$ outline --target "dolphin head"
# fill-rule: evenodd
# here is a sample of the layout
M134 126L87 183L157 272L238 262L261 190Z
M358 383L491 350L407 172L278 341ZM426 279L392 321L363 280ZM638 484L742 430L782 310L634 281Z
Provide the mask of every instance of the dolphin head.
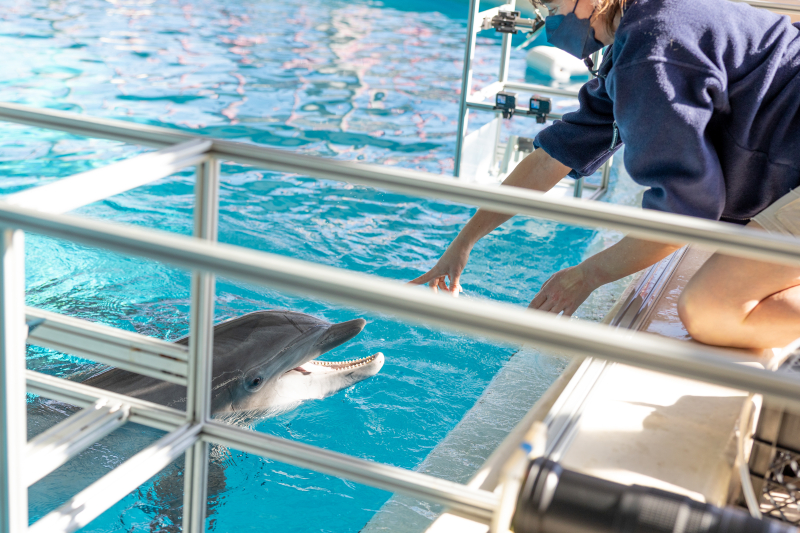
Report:
M359 319L333 324L304 313L272 310L255 312L218 324L214 331L214 361L211 402L213 414L266 411L272 409L276 403L284 403L288 389L295 402L310 398L322 397L348 385L377 373L384 361L381 353L367 358L339 363L313 361L317 357L355 337L366 326L366 320ZM324 389L328 392L322 395L317 394ZM280 382L291 376L285 384Z

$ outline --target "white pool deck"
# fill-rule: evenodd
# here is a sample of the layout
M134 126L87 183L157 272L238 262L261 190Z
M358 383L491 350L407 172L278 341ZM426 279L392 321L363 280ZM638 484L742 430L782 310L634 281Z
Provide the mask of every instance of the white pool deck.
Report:
M583 402L573 413L572 425L567 430L553 458L569 468L623 484L651 486L683 494L698 500L725 506L736 483L733 472L736 455L736 430L742 408L748 396L745 392L643 370L620 364L601 363L602 367L593 377L590 372L577 372L566 389L576 386L576 381L595 380ZM692 342L677 316L677 300L688 279L709 257L710 253L690 248L668 279L657 302L641 322L637 329ZM489 527L445 513L427 529L428 533L486 533ZM491 471L498 465L489 465Z

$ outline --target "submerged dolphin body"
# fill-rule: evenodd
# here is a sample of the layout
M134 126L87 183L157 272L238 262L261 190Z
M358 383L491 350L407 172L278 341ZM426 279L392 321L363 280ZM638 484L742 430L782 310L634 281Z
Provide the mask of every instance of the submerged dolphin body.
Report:
M270 310L250 313L218 324L214 329L213 364L211 403L212 415L225 416L243 413L257 415L288 409L303 400L322 398L376 374L383 365L384 356L380 353L361 359L342 362L319 362L314 359L351 339L361 332L366 323L362 318L334 324L300 312ZM186 387L113 368L87 379L84 383L100 388L180 409L185 408ZM175 342L188 345L188 337Z

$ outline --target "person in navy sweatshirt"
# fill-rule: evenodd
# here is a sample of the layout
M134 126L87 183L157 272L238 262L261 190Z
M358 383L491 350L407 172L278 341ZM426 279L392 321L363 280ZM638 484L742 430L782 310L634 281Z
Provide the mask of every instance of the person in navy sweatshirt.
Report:
M547 191L568 174L575 177L590 175L624 143L624 165L634 181L650 188L643 193L642 208L741 224L800 237L800 184L800 24L793 24L788 17L742 3L720 0L542 0L549 13L545 23L549 42L582 59L608 45L596 78L582 86L579 96L580 109L541 131L535 139L536 150L519 164L503 184ZM800 268L716 254L692 278L679 300L679 313L689 333L700 342L734 347L763 348L784 346L800 336ZM529 307L570 316L595 288L651 266L679 247L628 237L577 265L553 274L532 301ZM511 217L480 208L430 271L411 282L459 294L459 279L475 243Z

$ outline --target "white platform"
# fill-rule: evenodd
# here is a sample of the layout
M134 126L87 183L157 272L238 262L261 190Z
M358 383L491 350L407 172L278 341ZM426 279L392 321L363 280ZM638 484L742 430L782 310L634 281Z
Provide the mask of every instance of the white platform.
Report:
M627 485L638 484L684 494L694 499L724 506L728 501L736 452L735 432L741 410L747 396L745 392L669 376L618 364L595 363L598 372L578 372L567 387L576 386L577 381L584 380L583 387L589 390L578 408L573 411L571 424L561 438L564 444L554 459L568 468ZM663 294L638 329L692 342L677 315L677 300L687 281L708 257L708 253L690 249L667 282ZM429 529L427 533L487 533L487 526L444 513Z

